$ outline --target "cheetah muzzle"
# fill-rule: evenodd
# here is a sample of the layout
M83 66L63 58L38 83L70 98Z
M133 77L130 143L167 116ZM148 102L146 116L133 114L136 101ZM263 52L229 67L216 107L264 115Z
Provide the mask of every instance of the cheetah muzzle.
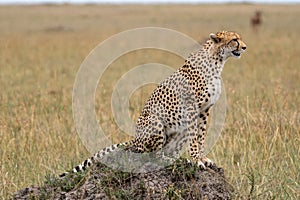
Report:
M233 55L236 55L234 56L238 57L242 54L237 50L233 50L235 51L232 51Z

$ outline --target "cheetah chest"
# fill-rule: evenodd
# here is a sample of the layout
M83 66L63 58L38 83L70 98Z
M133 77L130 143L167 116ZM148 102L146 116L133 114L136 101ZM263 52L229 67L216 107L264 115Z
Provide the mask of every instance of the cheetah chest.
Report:
M204 102L203 103L202 107L204 107L200 110L204 110L214 105L218 100L221 94L221 80L220 78L216 78L214 79L208 83L207 90L207 100Z

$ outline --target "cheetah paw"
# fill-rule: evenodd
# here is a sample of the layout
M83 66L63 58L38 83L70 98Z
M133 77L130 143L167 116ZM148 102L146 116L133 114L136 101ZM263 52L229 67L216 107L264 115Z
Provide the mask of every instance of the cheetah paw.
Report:
M202 158L199 162L198 160L197 164L201 169L205 170L207 168L205 167L210 167L214 165L214 164L209 158L206 157Z

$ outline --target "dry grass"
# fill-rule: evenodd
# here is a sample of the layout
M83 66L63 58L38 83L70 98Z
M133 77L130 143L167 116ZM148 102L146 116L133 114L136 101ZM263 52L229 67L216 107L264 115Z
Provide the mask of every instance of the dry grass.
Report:
M296 199L300 198L299 191L300 117L299 113L300 69L300 44L299 40L300 24L295 20L300 19L300 6L226 5L199 5L195 6L181 5L172 6L164 5L140 6L95 6L91 5L79 6L4 6L0 7L0 114L0 167L0 196L7 199L11 193L25 186L42 183L46 174L57 174L86 158L89 154L79 140L74 127L71 108L72 88L78 68L85 57L94 46L113 34L135 27L158 26L174 29L187 34L201 42L208 34L222 29L235 30L241 33L248 46L247 53L239 60L230 59L224 69L223 78L227 93L228 109L225 128L220 139L209 155L216 163L224 168L230 182L237 192L234 198L267 199ZM124 71L111 70L106 73L106 80L99 84L97 94L105 98L97 99L97 109L101 125L113 135L114 140L124 140L128 136L119 133L113 121L109 101L113 85L124 72L140 63L157 61L176 67L181 65L182 60L155 53L142 51L129 54L114 62L111 68L121 65ZM131 102L133 117L141 110L144 100L151 91L149 87L136 92ZM263 11L263 26L258 35L253 33L249 26L249 18L257 8Z

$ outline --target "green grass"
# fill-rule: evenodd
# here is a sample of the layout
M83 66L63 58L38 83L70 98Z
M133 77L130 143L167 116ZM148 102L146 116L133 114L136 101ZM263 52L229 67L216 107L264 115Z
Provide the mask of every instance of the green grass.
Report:
M299 177L300 131L299 99L300 83L300 45L299 38L300 24L296 22L300 17L300 6L242 5L189 5L115 6L75 6L66 5L62 6L0 6L0 13L0 139L0 196L7 199L12 192L26 186L42 184L47 174L59 174L90 155L85 149L76 133L72 115L72 89L80 64L94 46L114 34L131 28L149 26L158 26L175 29L189 35L200 42L210 33L225 29L239 31L247 45L247 51L240 60L230 59L227 63L223 72L223 80L226 88L228 107L225 126L221 137L208 156L225 169L225 173L236 192L234 198L269 199L296 199L300 197ZM97 92L96 105L98 118L102 127L111 134L115 142L124 141L129 138L127 134L122 134L114 123L110 107L110 96L114 85L124 72L138 64L156 61L175 67L182 65L182 60L166 54L148 50L131 53L115 61L105 75L105 80L101 80ZM151 92L153 86L148 86L136 92L131 99L131 115L136 120L144 101ZM263 25L257 35L249 28L249 18L257 8L263 11ZM67 31L57 32L48 30L60 26L67 27ZM123 70L113 70L118 66L122 66Z

